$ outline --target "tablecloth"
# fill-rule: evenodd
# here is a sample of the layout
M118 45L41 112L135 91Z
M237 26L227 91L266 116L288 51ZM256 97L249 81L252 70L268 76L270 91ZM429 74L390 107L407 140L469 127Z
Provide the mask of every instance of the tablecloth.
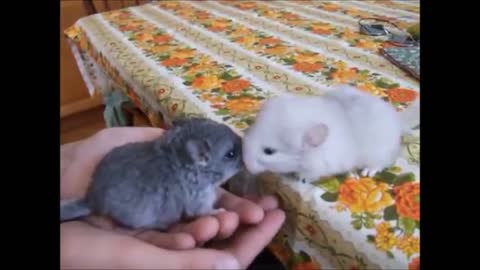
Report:
M419 3L411 1L160 1L145 5L92 15L81 19L65 31L87 86L92 94L101 93L107 96L114 92L123 93L156 124L165 121L169 123L177 117L201 115L226 124L240 134L253 122L262 102L270 97L287 93L303 95L320 95L340 84L351 84L388 102L400 111L409 106L419 95L419 82L381 56L380 49L392 46L384 37L370 37L359 34L357 22L361 18L376 17L390 20L404 29L419 22ZM403 153L395 165L370 178L351 179L345 174L318 180L312 184L274 175L263 176L256 182L260 191L274 193L280 197L287 214L287 222L269 247L290 269L419 269L420 261L420 188L419 175L420 131L419 126L403 138Z

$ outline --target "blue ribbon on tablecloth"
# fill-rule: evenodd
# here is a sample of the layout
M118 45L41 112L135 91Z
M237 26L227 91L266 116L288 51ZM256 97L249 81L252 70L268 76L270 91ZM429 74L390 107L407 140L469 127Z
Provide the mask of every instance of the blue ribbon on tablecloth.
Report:
M104 114L104 119L107 127L128 126L128 121L126 116L122 108L125 103L131 103L128 97L120 91L114 90L103 94L105 107Z

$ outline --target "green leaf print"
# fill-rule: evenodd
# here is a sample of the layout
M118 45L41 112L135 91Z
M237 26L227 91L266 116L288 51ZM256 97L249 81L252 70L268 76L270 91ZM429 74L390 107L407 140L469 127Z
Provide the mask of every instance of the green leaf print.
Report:
M365 223L364 224L365 228L372 229L370 228L374 228L375 225L373 219L371 217L367 216L364 220Z
M216 113L218 115L228 115L229 113L228 109L220 108L222 109L217 110Z
M295 59L291 58L282 58L283 61L288 65L292 65L296 63Z
M412 235L414 231L416 226L416 222L413 220L409 218L401 218L400 221L400 225L401 227L404 231L407 236L408 236Z
M406 173L404 174L398 175L395 180L394 184L397 186L407 182L411 182L415 181L415 174L411 173Z
M377 173L374 178L379 181L380 181L384 182L388 184L392 184L395 182L396 176L396 175L387 171L382 171L384 172Z
M359 219L355 220L354 219L351 223L354 229L359 230L362 228L362 221Z
M326 192L321 196L322 199L328 202L333 202L337 201L338 197L338 193L334 193Z
M378 87L383 88L389 89L399 87L399 85L385 78L381 78L381 79L376 80L374 84Z
M313 183L314 185L319 187L325 190L330 193L337 193L340 185L339 181L334 177L329 177L331 178L320 179L322 180Z
M384 219L387 221L395 220L398 219L398 216L395 204L390 206L384 209Z

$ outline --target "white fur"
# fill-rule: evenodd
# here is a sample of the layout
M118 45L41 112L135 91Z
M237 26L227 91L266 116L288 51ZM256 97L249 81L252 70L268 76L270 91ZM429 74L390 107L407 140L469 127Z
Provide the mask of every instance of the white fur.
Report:
M404 129L403 120L390 104L374 96L348 86L343 86L338 89L329 92L323 96L313 97L287 95L273 98L265 102L254 123L245 134L243 145L243 157L248 170L254 174L266 171L277 173L285 173L296 172L307 180L315 180L321 177L334 175L340 173L350 172L355 169L364 169L363 174L372 176L378 171L393 164L396 160L400 152L401 136ZM326 125L328 129L328 134L319 147L311 147L305 146L304 136L313 126L322 124ZM262 151L266 147L273 148L277 152L272 155L267 155ZM408 125L418 110L413 113L408 112Z

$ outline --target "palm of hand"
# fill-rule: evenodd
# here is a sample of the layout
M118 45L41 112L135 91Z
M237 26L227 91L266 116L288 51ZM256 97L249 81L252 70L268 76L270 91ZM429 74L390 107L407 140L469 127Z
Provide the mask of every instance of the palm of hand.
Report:
M62 268L128 268L209 269L216 266L223 269L230 268L247 267L258 253L264 248L279 229L285 217L283 212L277 209L277 201L272 197L257 198L256 203L236 196L225 191L221 191L221 196L218 202L218 207L228 210L212 216L199 218L189 223L177 224L165 233L151 231L135 232L118 227L111 221L97 217L89 219L89 223L81 222L70 222L61 225ZM162 134L162 130L151 128L113 128L102 131L83 141L63 146L61 152L61 189L62 199L78 198L84 195L89 184L95 166L108 151L115 147L129 142L150 140ZM196 248L207 242L209 242L208 248Z

